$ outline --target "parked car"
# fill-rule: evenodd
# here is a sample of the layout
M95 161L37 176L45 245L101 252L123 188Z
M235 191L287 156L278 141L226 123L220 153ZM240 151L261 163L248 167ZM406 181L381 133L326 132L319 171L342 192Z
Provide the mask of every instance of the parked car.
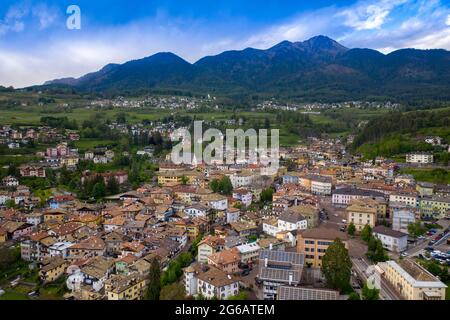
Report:
M243 276L248 276L250 274L250 270L248 269L246 269L242 271L241 274Z

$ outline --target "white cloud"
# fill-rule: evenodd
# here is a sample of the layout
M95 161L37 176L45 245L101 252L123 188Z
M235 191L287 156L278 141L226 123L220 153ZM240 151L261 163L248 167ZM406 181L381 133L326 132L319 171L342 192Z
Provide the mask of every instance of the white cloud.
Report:
M0 36L12 31L13 32L22 32L25 28L25 24L22 19L28 14L28 10L25 6L21 5L14 5L9 8L5 15L3 19L0 19Z
M361 10L346 10L339 14L346 17L345 25L355 28L357 30L362 30L375 29L380 28L383 24L390 11L382 8L375 5L371 5Z
M38 19L40 29L43 30L53 25L58 17L58 14L55 8L50 8L46 5L44 4L40 4L35 6L32 9L32 15Z
M357 4L338 13L337 16L345 17L344 25L351 27L357 30L363 30L380 29L385 23L389 15L393 9L409 1L410 0L384 0L382 1L365 1L357 3Z
M333 6L299 14L277 24L262 28L243 28L235 21L218 22L216 26L206 26L200 21L168 17L161 11L154 17L124 25L109 26L81 32L66 31L62 34L51 33L42 40L31 43L23 48L5 42L0 44L0 84L21 87L42 83L47 80L71 76L77 77L99 69L109 63L122 63L129 60L145 57L160 51L170 51L191 62L207 55L217 54L223 51L233 49L242 49L246 47L268 48L284 40L301 41L320 34L330 36L348 47L363 47L376 49L386 53L400 48L413 47L422 49L435 48L443 48L450 49L450 9L437 0L365 0L346 7ZM23 18L31 14L41 28L50 28L59 18L51 8L44 7L47 10L29 12L15 8L10 10L2 21L0 17L0 36L5 33L14 31L32 35L38 31L30 28L30 21ZM8 15L9 23L4 24ZM407 2L409 6L401 6Z

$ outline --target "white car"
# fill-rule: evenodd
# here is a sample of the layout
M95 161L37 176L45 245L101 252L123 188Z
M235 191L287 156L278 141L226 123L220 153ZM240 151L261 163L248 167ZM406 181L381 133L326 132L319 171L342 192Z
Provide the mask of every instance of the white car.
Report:
M347 223L347 221L348 220L344 219L343 218L342 223L346 224L344 223Z
M402 252L401 255L401 257L407 257L408 255L408 253L406 252Z

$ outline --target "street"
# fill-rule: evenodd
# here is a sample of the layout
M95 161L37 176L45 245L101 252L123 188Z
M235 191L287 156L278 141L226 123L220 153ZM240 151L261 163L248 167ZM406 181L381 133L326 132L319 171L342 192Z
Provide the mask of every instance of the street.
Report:
M380 283L380 300L401 300L401 298L395 291L389 283L381 276ZM366 260L362 258L353 258L352 261L353 265L353 269L362 281L364 284L367 280L369 275L366 272L369 267L373 265L368 264Z

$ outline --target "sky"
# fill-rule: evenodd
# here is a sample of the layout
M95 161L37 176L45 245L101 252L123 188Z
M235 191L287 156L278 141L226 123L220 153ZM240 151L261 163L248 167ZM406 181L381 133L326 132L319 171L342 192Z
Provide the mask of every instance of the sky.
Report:
M142 58L163 51L170 51L192 63L205 56L217 54L227 50L239 50L249 47L265 49L285 40L294 41L303 41L317 35L326 35L350 48L369 48L378 50L386 54L401 48L436 49L450 49L450 0L347 0L339 1L315 0L95 0L0 0L0 85L18 88L42 83L51 79L66 77L78 77L97 70L109 63L123 63L130 60ZM71 5L77 5L80 9L81 29L68 29L66 23L69 16L66 9Z

